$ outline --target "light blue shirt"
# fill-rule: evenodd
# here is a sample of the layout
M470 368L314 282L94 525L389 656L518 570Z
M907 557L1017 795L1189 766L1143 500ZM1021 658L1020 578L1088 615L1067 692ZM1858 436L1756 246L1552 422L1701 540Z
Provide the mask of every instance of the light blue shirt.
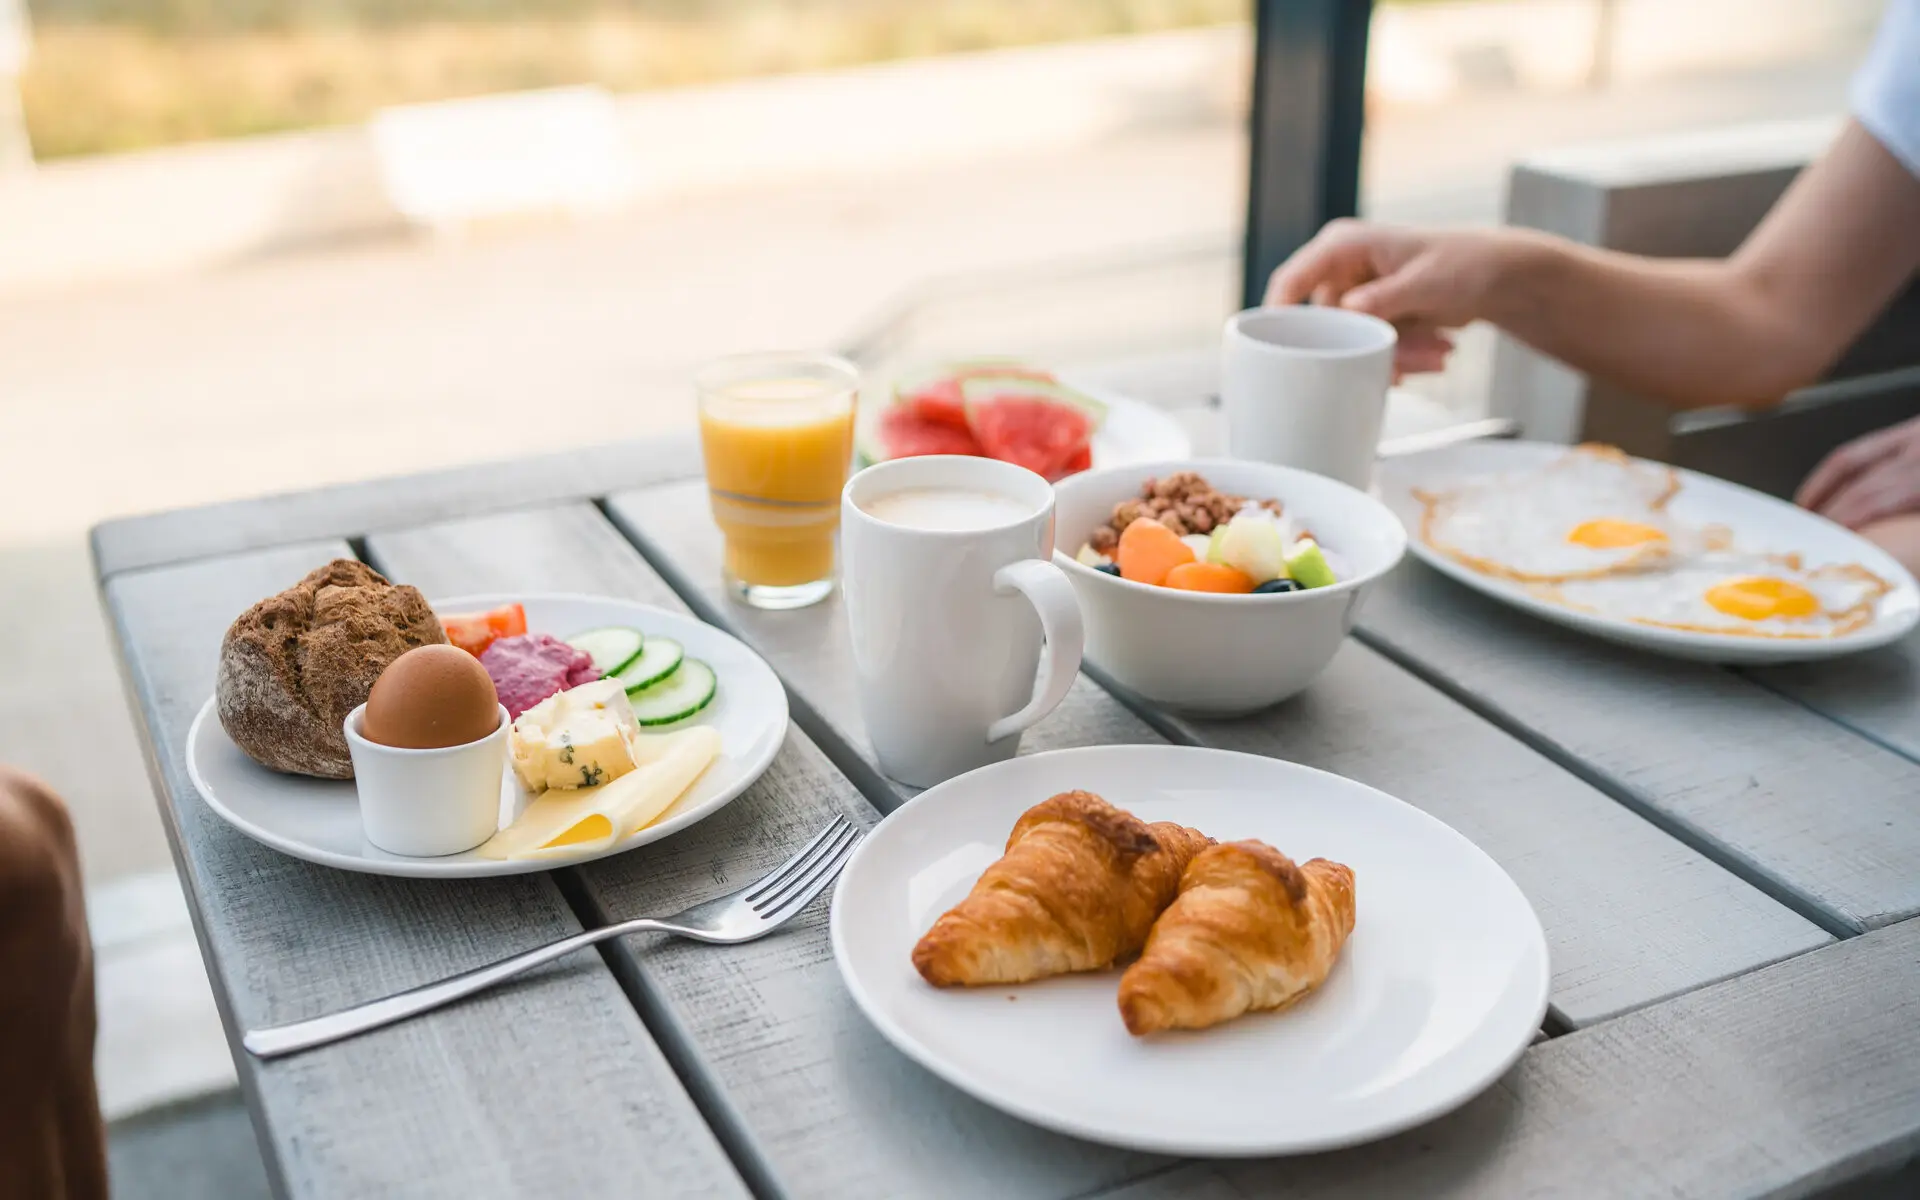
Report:
M1916 176L1920 178L1920 0L1890 0L1867 60L1853 80L1850 103L1855 119Z

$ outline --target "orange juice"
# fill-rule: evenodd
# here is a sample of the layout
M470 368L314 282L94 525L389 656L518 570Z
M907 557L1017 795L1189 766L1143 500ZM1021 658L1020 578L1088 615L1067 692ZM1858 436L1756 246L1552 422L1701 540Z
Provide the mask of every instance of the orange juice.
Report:
M713 514L725 537L725 568L730 587L745 601L769 607L789 607L813 602L830 591L840 496L852 458L857 373L851 365L829 356L761 355L726 360L707 369L700 377L700 428Z

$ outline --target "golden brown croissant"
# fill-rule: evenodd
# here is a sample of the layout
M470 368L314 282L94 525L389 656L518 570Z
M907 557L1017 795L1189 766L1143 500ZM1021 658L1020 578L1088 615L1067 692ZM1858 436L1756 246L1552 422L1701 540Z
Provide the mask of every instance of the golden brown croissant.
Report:
M1298 865L1264 842L1249 840L1212 846L1198 854L1184 872L1178 896L1155 923L1142 956L1122 976L1117 999L1129 1032L1142 1035L1171 1028L1202 1029L1252 1011L1279 1008L1294 1002L1325 980L1355 922L1354 876L1349 867L1321 858Z
M960 904L939 918L915 947L911 959L922 976L937 986L1017 983L1070 972L1104 969L1140 950L1156 917L1173 899L1187 865L1212 839L1170 821L1150 825L1087 791L1058 794L1023 813L1010 835L1004 856L989 867Z

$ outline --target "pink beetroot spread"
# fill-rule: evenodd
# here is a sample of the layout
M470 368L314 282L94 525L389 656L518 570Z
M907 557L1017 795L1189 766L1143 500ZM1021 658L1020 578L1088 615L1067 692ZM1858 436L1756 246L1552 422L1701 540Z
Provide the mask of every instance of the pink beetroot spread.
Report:
M588 655L549 635L529 634L495 640L481 656L480 661L493 681L499 699L514 719L541 701L561 691L598 679L600 675Z

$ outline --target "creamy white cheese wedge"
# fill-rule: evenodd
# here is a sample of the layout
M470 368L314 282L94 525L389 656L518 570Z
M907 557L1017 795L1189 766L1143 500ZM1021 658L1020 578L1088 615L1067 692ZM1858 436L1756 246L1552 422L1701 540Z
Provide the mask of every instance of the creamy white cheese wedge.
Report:
M641 735L621 682L607 678L560 692L525 711L514 723L508 739L513 769L528 790L537 793L552 789L581 789L608 784L636 768L635 742Z
M665 734L640 736L634 745L639 766L610 784L585 789L551 790L536 798L516 821L479 848L478 854L491 859L535 859L568 858L607 849L663 817L721 753L722 745L719 731L704 725Z

